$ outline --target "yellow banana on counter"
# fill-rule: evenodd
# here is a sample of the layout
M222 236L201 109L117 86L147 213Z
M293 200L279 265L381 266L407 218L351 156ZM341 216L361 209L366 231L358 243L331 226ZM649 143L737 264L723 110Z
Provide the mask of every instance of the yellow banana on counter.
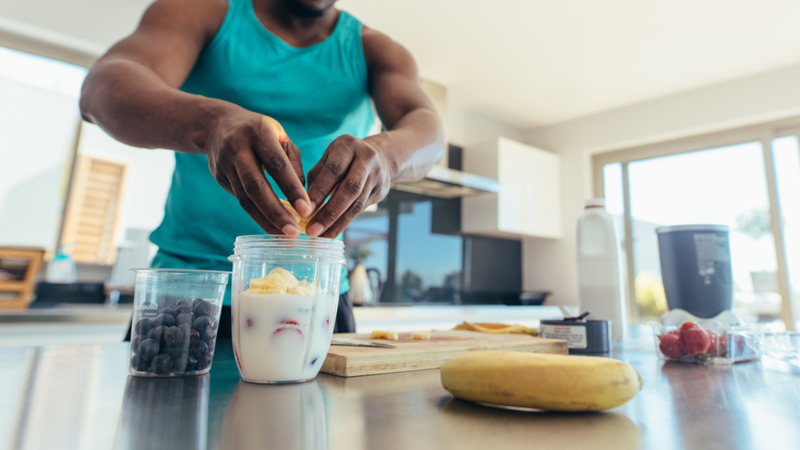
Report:
M617 407L632 399L642 388L642 381L637 371L624 362L609 358L586 356L574 356L505 351L473 351L457 356L446 363L441 369L441 381L444 388L457 398L473 401L501 405L535 408L556 411L598 411Z

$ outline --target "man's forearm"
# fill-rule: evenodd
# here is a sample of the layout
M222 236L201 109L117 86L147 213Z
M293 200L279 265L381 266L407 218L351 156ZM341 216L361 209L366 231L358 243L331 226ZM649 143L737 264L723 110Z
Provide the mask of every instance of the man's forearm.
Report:
M364 139L382 151L388 162L393 182L406 181L414 181L422 178L436 163L445 154L444 134L440 120L435 112L428 108L418 108L403 116L390 130Z
M230 103L183 92L168 85L152 71L138 63L121 59L102 61L91 71L84 84L80 101L81 113L86 120L98 125L117 140L132 146L147 148L162 148L191 153L202 152L210 125L224 112L238 107Z

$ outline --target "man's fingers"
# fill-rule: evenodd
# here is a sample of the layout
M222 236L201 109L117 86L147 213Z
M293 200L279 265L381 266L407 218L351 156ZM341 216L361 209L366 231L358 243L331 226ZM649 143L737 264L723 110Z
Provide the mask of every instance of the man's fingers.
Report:
M261 164L254 167L263 166L276 182L288 200L302 216L307 216L311 214L310 200L305 190L305 185L302 181L302 166L299 160L299 151L291 158L295 158L300 167L296 167L283 145L273 136L261 136L254 144L253 149ZM301 175L298 177L298 168Z
M336 139L328 148L323 158L309 173L309 180L308 195L313 206L317 207L325 202L325 200L337 184L341 181L348 169L354 157L353 149L339 144L340 140Z
M368 179L368 174L365 167L354 163L345 177L337 187L335 192L328 201L316 214L306 228L306 233L310 236L320 236L334 224L347 212L354 210L361 211L365 205L364 204L368 197L369 192L363 195L364 188Z
M270 234L282 234L281 230L275 227L264 215L248 197L234 168L226 172L227 177L226 182L230 189L231 194L238 199L240 205L245 212L263 229Z
M367 205L369 197L368 193L362 193L338 219L326 230L318 237L325 238L335 238L360 214Z
M287 235L300 235L299 225L292 215L283 207L278 198L272 190L263 173L260 169L260 165L253 154L245 151L241 153L235 164L237 175L239 179L243 196L237 195L241 205L250 215L254 216L246 207L255 207L267 220L275 228Z

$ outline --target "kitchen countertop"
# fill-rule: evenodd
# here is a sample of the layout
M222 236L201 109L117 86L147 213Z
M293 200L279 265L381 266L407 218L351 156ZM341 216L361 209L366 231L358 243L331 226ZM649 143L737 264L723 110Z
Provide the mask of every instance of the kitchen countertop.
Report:
M348 378L320 375L314 382L284 386L251 385L240 381L229 342L219 342L212 372L205 376L168 379L129 378L127 371L128 353L127 344L0 348L0 449L144 449L297 449L416 449L453 448L483 450L515 446L548 449L782 449L795 448L800 440L800 369L772 360L712 368L657 360L647 329L635 329L640 338L614 348L613 356L636 366L644 381L644 388L630 403L606 413L561 414L492 408L452 399L440 385L438 370Z

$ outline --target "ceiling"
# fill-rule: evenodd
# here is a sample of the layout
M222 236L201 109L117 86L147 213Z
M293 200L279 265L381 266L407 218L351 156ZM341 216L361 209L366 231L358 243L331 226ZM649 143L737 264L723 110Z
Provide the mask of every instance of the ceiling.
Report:
M451 105L486 115L519 127L537 127L561 122L610 109L800 63L800 2L793 0L675 0L665 1L643 0L481 0L340 0L337 4L360 18L366 25L381 31L408 47L417 60L422 76L448 86Z

